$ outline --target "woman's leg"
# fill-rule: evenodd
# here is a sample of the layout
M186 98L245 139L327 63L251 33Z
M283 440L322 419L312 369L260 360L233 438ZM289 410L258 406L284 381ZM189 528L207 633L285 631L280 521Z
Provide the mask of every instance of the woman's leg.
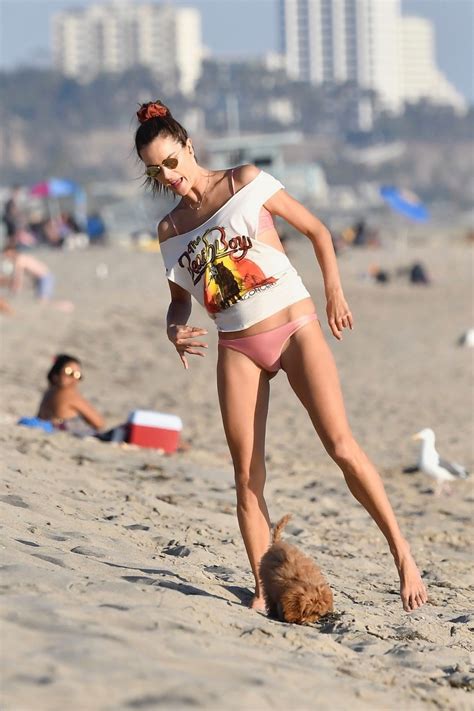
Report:
M366 509L380 528L387 540L399 573L403 606L408 611L418 608L427 600L427 593L407 543L403 538L380 477L373 465L354 439L347 420L335 362L320 327L319 322L307 325L295 333L291 338L282 356L282 365L286 372L291 386L307 410L316 429L327 451L344 473L347 485L354 496Z
M266 475L265 464L265 433L269 394L269 375L243 354L228 348L220 348L217 367L217 381L220 405L224 428L234 467L237 499L237 513L239 525L255 580L255 595L251 607L258 609L264 609L263 595L258 575L258 566L261 558L269 546L270 534L270 522L264 495L264 487Z

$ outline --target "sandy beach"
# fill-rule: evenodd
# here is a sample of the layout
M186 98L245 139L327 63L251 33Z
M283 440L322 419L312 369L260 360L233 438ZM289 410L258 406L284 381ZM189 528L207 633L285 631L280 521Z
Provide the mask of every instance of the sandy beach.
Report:
M66 253L40 252L57 276L57 297L75 302L72 314L34 304L30 292L14 300L15 316L1 316L1 568L2 707L5 711L153 709L265 710L472 709L472 633L474 629L472 559L473 478L454 483L452 496L434 497L432 481L422 474L404 475L402 468L416 462L417 446L409 437L425 426L433 427L442 456L473 468L472 350L457 346L457 339L472 323L472 251L461 241L439 235L405 248L347 252L340 257L341 274L357 327L339 343L331 338L353 431L380 470L392 502L429 590L430 602L420 610L406 615L400 603L396 571L382 535L348 490L341 473L325 452L282 372L272 382L267 444L267 499L273 522L288 511L294 515L285 537L316 559L334 590L335 614L317 626L301 627L276 622L245 607L251 596L252 577L237 526L232 468L219 415L215 382L216 335L207 316L196 306L192 324L209 327L209 351L205 359L193 358L187 374L163 333L168 296L160 255L116 247ZM82 359L85 377L81 390L105 416L109 427L122 422L135 407L181 415L191 450L168 457L156 451L78 439L64 433L49 435L14 424L21 415L34 415L53 355L64 350ZM371 261L390 269L422 259L434 281L429 287L413 287L402 277L382 286L361 278ZM321 277L309 244L303 239L289 241L288 253L313 295L327 335Z

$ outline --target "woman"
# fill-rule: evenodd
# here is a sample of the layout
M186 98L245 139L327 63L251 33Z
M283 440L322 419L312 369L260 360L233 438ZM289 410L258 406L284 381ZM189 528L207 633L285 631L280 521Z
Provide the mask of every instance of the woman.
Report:
M304 405L325 448L343 472L350 491L372 516L387 540L399 574L402 603L405 611L417 610L427 599L426 590L407 543L403 538L378 473L355 440L348 425L334 360L321 330L311 298L285 254L272 220L278 215L311 240L324 278L329 326L335 338L341 340L344 328L353 328L353 318L343 294L330 233L321 222L285 191L277 180L250 164L227 170L209 171L198 164L192 143L185 130L160 101L143 104L137 113L140 124L135 135L136 152L145 166L146 178L154 191L170 191L180 202L159 224L158 233L172 297L167 316L167 334L187 370L189 354L201 356L207 346L201 339L208 331L188 325L192 294L207 310L219 330L217 380L222 419L235 470L238 521L255 579L254 609L265 608L257 566L269 543L270 521L264 497L265 471L265 433L270 380L281 367L286 373L291 387Z
M40 302L45 303L51 300L54 290L54 276L45 263L32 255L19 252L8 244L3 251L3 257L11 263L12 269L12 275L10 283L10 288L12 292L17 293L21 291L23 287L25 274L31 277L34 283L37 297Z
M91 434L103 428L104 424L103 418L95 409L79 392L78 384L82 377L80 361L73 356L66 354L58 354L47 375L48 387L41 400L37 416L41 420L50 422L57 428L66 430L76 434ZM87 431L83 429L85 423L88 427Z

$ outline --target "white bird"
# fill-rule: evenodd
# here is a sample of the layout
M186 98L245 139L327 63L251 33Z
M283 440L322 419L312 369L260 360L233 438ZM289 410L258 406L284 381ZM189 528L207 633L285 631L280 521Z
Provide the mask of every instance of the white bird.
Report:
M474 346L474 328L470 328L461 335L457 341L458 345L473 348Z
M421 471L437 481L437 485L435 491L435 495L440 495L444 489L448 492L450 491L449 482L458 479L464 479L469 476L469 472L461 465L457 463L448 461L441 458L435 448L435 434L431 428L425 428L413 435L412 440L421 440L421 445L418 463L415 467L405 468L405 472Z

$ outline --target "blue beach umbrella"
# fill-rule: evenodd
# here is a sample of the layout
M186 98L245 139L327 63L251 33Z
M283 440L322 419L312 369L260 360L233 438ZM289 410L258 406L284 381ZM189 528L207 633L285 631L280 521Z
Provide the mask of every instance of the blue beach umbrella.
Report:
M429 213L426 207L416 195L410 191L398 188L394 186L382 186L380 189L380 195L391 208L396 212L416 222L427 222L429 219Z

